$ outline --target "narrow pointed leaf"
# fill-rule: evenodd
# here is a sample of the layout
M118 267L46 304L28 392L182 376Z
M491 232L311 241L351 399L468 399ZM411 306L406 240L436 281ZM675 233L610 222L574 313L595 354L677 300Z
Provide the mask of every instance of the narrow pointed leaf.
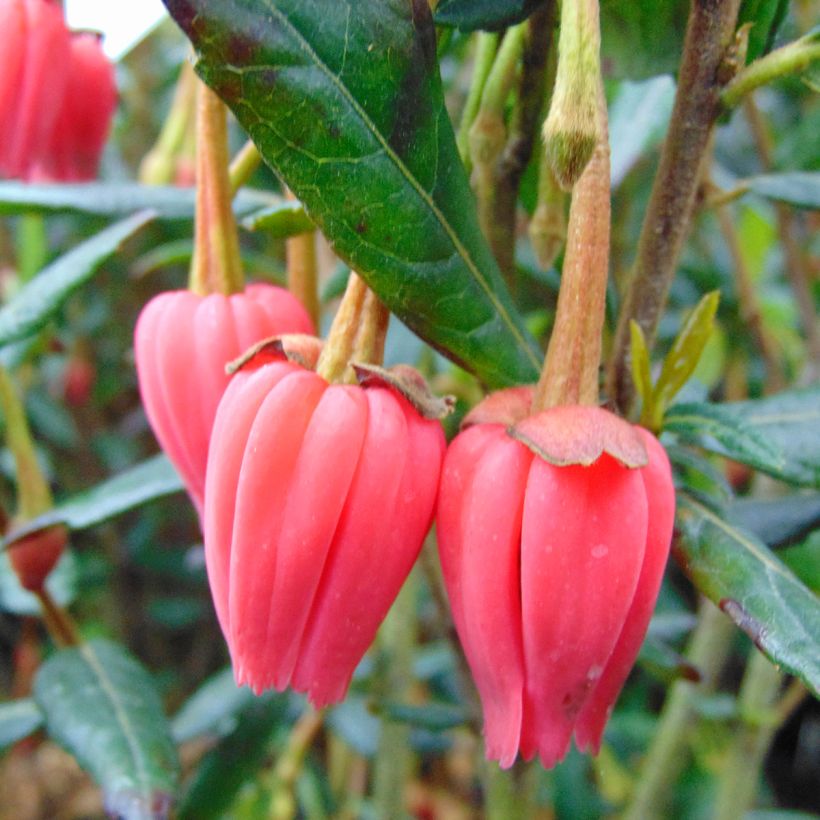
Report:
M654 417L654 407L649 355L644 335L637 322L630 320L630 326L631 346L630 344L632 377L642 402L641 413L641 423L651 428L652 421Z
M23 287L13 300L0 308L0 345L4 345L35 333L56 313L69 296L86 282L106 260L116 252L124 242L133 236L156 216L153 211L143 211L114 224L77 246L46 267Z
M105 640L94 640L77 647L58 651L39 669L34 686L35 699L45 715L46 729L53 738L71 752L102 788L108 812L125 820L147 820L167 817L177 784L179 766L168 723L152 679L139 663L120 646Z
M755 176L742 183L744 188L763 197L798 207L813 210L820 209L820 171L795 171L781 173Z
M759 649L784 670L801 678L816 695L820 695L820 600L757 538L727 523L696 501L684 495L679 497L677 524L680 535L674 547L677 559L699 589L713 601L752 638Z
M737 499L729 509L729 520L738 527L753 533L771 547L793 542L808 535L811 531L820 527L820 493L801 493L773 499Z
M165 0L166 6L198 50L197 72L226 102L257 145L264 159L278 172L337 251L412 330L493 387L536 379L541 357L514 308L488 246L480 232L474 203L445 107L436 58L435 34L426 0L373 0L367 3L329 3L316 0Z
M696 403L676 405L669 410L664 420L664 429L678 434L682 439L698 444L711 451L759 469L781 480L799 486L820 488L820 384L805 388L786 391L767 398L720 404Z
M38 729L43 724L43 715L41 710L31 698L22 698L16 700L0 703L0 750L28 736Z
M496 31L525 20L539 6L544 4L545 0L439 0L435 13L435 20L438 25L454 26L464 31L473 31L479 29Z
M145 208L155 211L158 219L173 220L190 220L194 216L196 189L174 186L152 186L130 183L38 184L0 180L0 214L43 213L74 213L106 217L125 217ZM233 200L234 211L240 218L261 210L285 205L283 198L266 192L243 188ZM293 208L299 208L298 203L289 203Z
M47 513L31 520L6 536L0 543L0 549L6 548L7 544L25 534L58 523L66 524L72 530L85 529L155 499L182 490L183 485L175 469L164 455L159 454L144 461L101 483L60 503Z
M739 26L749 22L753 25L750 31L746 59L747 64L771 50L775 37L788 9L789 0L742 0L738 20Z

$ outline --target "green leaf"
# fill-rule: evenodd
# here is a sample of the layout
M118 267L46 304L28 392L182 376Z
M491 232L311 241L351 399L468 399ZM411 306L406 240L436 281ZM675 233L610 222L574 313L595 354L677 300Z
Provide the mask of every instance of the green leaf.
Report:
M653 418L655 414L650 367L649 354L644 335L640 326L635 320L630 320L630 335L631 339L630 354L632 377L642 402L641 411L641 423L651 427Z
M0 345L4 345L35 333L55 314L70 295L87 281L104 262L117 251L124 242L130 238L155 217L155 212L145 211L134 215L114 224L77 246L45 268L22 288L12 301L0 308Z
M807 535L810 530L820 526L820 493L801 493L774 499L738 499L730 507L728 513L731 522L741 528L751 532L771 547L791 542Z
M46 729L53 738L71 752L102 788L107 812L128 820L144 820L167 817L177 783L179 764L167 721L152 678L123 647L108 641L97 639L81 645L56 652L40 669L34 682L34 697L45 715Z
M43 213L74 213L107 217L123 217L144 209L155 210L157 219L172 220L191 220L194 216L196 189L173 186L150 186L133 183L103 183L42 185L7 181L1 181L0 186L0 214ZM233 203L235 213L240 217L284 204L283 198L266 192L243 188L235 197Z
M305 212L301 204L297 202L285 201L273 206L256 211L241 221L241 226L251 231L263 230L275 238L285 238L314 230L315 226Z
M235 683L232 669L228 667L212 676L186 701L172 720L172 734L177 743L182 743L206 734L225 734L225 726L232 724L237 714L255 699L251 690L245 687L239 688Z
M435 33L426 0L375 0L355 5L304 0L165 0L167 8L199 50L198 74L226 101L268 162L292 190L341 256L412 330L492 387L536 380L542 358L515 309L488 246L479 229L474 200L459 157L443 97L436 59Z
M753 23L749 34L748 47L746 58L747 64L771 50L775 37L788 9L789 0L742 0L738 20L738 27L746 23Z
M659 425L663 414L669 406L672 400L686 383L696 368L702 353L714 329L714 321L719 301L719 291L713 291L703 296L688 316L664 360L661 372L653 390L653 407L658 415L653 420Z
M600 8L602 61L607 67L608 76L636 79L640 79L661 74L673 74L677 71L680 60L685 29L690 3L686 0L666 0L662 3L655 0L602 0Z
M453 704L430 702L423 704L414 704L390 702L380 704L380 711L388 720L435 732L441 732L465 724L468 718L464 708Z
M454 26L463 31L473 31L478 29L496 31L525 20L539 5L543 5L544 0L440 0L435 10L435 22L440 25Z
M158 454L81 493L60 503L47 513L30 520L6 536L0 543L0 549L5 549L7 544L27 533L39 530L57 523L63 523L73 530L79 530L95 525L155 499L180 491L185 488L177 472L165 455Z
M779 554L780 558L815 595L820 595L820 530L816 530L805 542L782 550Z
M698 588L721 608L755 643L774 663L803 680L816 695L820 695L820 601L765 545L753 536L725 522L702 505L682 494L678 504L677 523L680 535L674 546L676 557Z
M0 703L0 749L7 747L28 736L38 729L43 724L43 713L31 698L23 698L16 700Z
M820 171L796 171L755 176L743 181L742 187L761 196L802 208L813 210L820 209Z
M284 721L287 699L284 695L270 693L259 698L254 698L239 715L236 728L211 750L201 762L180 804L178 812L179 820L221 820L226 814L243 785L255 778L263 767L269 754L273 734Z
M671 408L664 419L664 429L711 451L759 469L781 480L799 486L820 487L820 384L808 388L785 391L767 398L720 404L680 404Z

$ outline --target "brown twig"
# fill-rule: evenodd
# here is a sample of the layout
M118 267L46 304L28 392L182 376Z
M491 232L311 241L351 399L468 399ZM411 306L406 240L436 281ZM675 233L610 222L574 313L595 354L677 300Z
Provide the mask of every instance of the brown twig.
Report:
M638 244L637 256L622 306L607 373L607 393L622 410L629 411L635 394L629 364L630 320L634 319L640 326L648 343L652 344L676 268L683 242L690 225L703 161L716 120L722 110L719 97L721 89L720 70L735 29L740 0L692 0L685 38L674 107Z

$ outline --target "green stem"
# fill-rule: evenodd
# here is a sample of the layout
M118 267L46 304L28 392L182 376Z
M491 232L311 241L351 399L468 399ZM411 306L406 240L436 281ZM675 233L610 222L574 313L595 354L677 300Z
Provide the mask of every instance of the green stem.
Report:
M228 172L227 110L217 95L204 84L200 84L197 117L197 186L195 242L189 285L192 290L202 295L213 293L231 294L242 291L244 286L237 227L232 209L232 193Z
M337 382L356 383L355 375L350 367L350 363L358 333L368 289L363 279L351 270L346 290L335 316L316 366L316 372L330 383Z
M245 185L261 163L261 156L255 144L249 139L231 162L229 168L229 175L231 190L234 194L244 185Z
M673 111L638 243L637 254L629 283L621 305L618 324L607 369L607 394L625 413L631 409L635 394L629 359L631 319L640 325L650 350L675 272L683 243L691 222L704 158L707 154L715 123L722 110L720 99L719 69L732 42L740 0L692 0L687 26Z
M783 719L789 715L777 714L773 708L783 680L782 674L759 651L752 649L753 654L748 663L738 698L741 724L735 732L725 768L720 779L714 816L714 820L741 820L753 806L758 788L760 768L773 737Z
M47 259L47 252L48 244L44 218L40 213L25 213L20 217L17 246L17 266L21 283L28 282L44 265Z
M287 286L289 290L300 302L305 308L310 316L315 328L319 328L320 306L317 281L318 275L316 248L316 231L311 231L286 239Z
M773 51L742 69L729 83L719 97L724 108L732 110L752 91L775 80L803 72L815 62L820 60L820 38L815 34L806 36Z
M416 605L418 578L414 570L402 588L380 631L379 643L384 665L381 697L394 702L408 702L411 694L413 653L417 638ZM413 757L410 745L410 727L405 723L399 723L383 719L378 753L375 760L373 775L374 788L373 801L376 816L388 820L397 820L406 816L406 787L412 775Z
M485 83L492 67L498 45L499 36L495 33L479 32L476 42L476 49L471 82L464 108L462 113L456 140L460 157L468 172L471 170L469 143L469 132L479 109Z
M636 781L637 787L623 815L623 820L646 820L646 818L665 817L669 794L686 762L691 731L694 723L694 704L697 697L712 689L723 666L730 647L734 629L732 622L709 601L704 600L701 606L698 624L691 638L685 657L702 673L699 684L679 679L673 684L663 708L655 735L647 751Z

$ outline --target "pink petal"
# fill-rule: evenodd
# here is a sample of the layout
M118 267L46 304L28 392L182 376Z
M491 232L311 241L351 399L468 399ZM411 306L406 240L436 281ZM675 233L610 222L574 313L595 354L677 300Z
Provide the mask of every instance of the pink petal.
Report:
M549 768L565 756L576 717L608 661L626 618L637 584L645 548L647 525L646 496L640 472L622 467L607 455L589 467L575 466L556 467L538 458L533 459L527 484L523 516L521 562L522 615L527 694L532 707L532 730L522 741L522 754L531 755L533 741L544 766Z
M675 498L670 465L664 449L653 435L638 427L649 455L649 464L640 470L648 502L648 529L645 555L636 591L617 643L601 677L579 715L575 730L576 742L581 750L598 754L605 725L622 687L636 659L648 627L662 581L669 550L674 522Z
M278 328L273 332L277 334L296 333L314 334L315 330L312 320L304 307L296 297L285 289L264 283L255 283L247 286L245 291L246 295L264 307L269 317L272 326Z

